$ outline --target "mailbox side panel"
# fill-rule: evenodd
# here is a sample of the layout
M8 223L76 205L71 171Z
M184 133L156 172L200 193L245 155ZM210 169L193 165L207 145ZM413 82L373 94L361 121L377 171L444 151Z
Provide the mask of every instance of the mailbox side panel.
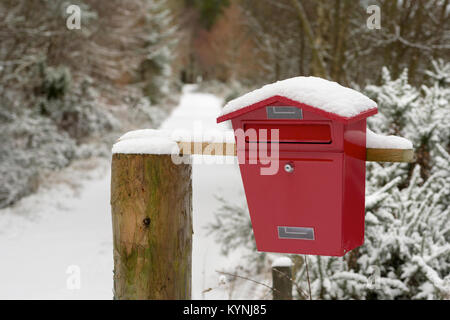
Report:
M365 189L366 147L366 119L358 122L344 126L344 176L342 221L343 235L343 249L347 252L363 244L364 240L365 204Z

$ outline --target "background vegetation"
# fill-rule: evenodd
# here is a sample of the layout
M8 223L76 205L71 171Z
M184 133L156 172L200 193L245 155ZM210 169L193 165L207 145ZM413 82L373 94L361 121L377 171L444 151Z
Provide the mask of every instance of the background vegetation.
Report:
M314 257L310 259L310 277L312 298L399 299L449 298L450 247L449 243L450 137L449 92L450 6L448 0L183 0L1 0L0 5L0 128L3 138L0 147L0 207L8 206L36 189L47 172L65 167L75 159L96 156L109 156L111 143L121 131L136 127L156 127L175 103L182 83L194 83L228 100L263 84L295 76L320 76L363 91L377 101L381 112L368 122L373 131L404 136L414 141L418 160L412 164L388 165L368 164L366 244L343 258ZM258 267L242 268L251 278L266 270L271 256L255 253L250 223L244 199L242 206L231 205L225 198L216 223L209 228L223 244L224 253L244 246L251 250L242 265ZM66 26L68 4L78 4L82 10L81 30L69 30ZM369 29L366 23L369 16L366 10L369 3L381 8L381 29ZM295 256L295 282L301 288L306 289L305 257ZM379 286L366 286L375 274ZM309 292L303 293L296 298L308 298Z

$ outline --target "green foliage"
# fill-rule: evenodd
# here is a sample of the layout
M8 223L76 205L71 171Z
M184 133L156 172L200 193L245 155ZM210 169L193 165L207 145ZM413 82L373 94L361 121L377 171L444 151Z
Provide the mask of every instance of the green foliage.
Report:
M222 253L226 255L231 251L244 247L251 250L256 250L254 239L253 232L248 232L252 230L252 226L249 217L248 209L242 205L231 204L221 197L217 197L218 201L222 204L215 215L215 222L207 226L208 234L215 234L216 240L223 243L222 248Z
M41 71L41 83L39 86L37 102L33 110L41 116L47 117L51 119L60 131L66 132L69 136L79 142L84 138L92 134L110 131L118 126L118 122L110 113L96 105L96 100L97 92L93 87L92 80L88 78L84 79L80 84L73 86L71 80L71 74L69 69L63 66L55 67L48 67L44 64L40 64L39 67Z
M55 68L46 66L45 63L40 63L39 67L40 69L42 81L41 88L39 88L40 92L44 94L48 100L59 99L63 98L69 89L71 81L70 70L66 67L57 67Z
M165 0L148 0L150 8L146 16L146 23L145 27L146 33L145 38L145 48L146 54L139 66L138 79L142 84L143 93L148 98L151 103L156 103L160 102L162 98L167 96L173 88L172 62L175 58L174 50L178 41L177 29L174 25L172 15Z
M244 259L248 260L248 265L252 265L256 267L256 270L261 271L267 259L266 253L256 251L257 250L248 209L245 203L239 204L232 203L221 197L217 197L217 198L221 205L215 214L215 221L205 227L209 234L214 234L216 241L222 244L221 250L223 254L228 255L231 251L240 250L244 255Z
M189 6L193 6L199 11L200 17L202 24L206 29L210 29L223 12L226 7L230 5L230 0L187 0L186 3Z

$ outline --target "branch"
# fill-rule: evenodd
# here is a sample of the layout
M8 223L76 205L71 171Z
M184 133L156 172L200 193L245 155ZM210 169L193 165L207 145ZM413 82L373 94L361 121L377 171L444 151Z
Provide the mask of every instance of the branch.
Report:
M221 274L232 276L238 278L244 279L245 280L250 281L263 286L273 291L279 292L280 291L276 289L263 283L257 281L246 277L235 274L227 273L228 272L218 271L217 270L215 271Z
M315 37L310 23L307 17L304 9L300 1L296 0L291 0L292 5L294 6L296 10L301 23L306 34L313 54L314 59L316 62L317 71L317 75L324 78L329 78L322 55L321 51L316 47L315 42Z

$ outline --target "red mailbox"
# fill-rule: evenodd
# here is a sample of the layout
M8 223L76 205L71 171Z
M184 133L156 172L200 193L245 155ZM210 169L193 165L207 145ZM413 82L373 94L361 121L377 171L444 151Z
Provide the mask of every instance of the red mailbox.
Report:
M236 139L240 168L257 247L259 251L336 256L340 256L363 244L364 236L366 134L366 117L377 113L376 103L358 92L323 79L310 77L298 77L268 85L230 102L224 109L217 122L231 120L236 134L241 128L245 139ZM268 160L274 161L274 151L278 151L278 169L272 174L262 174L261 168L267 167ZM258 153L252 153L254 146L258 146Z

